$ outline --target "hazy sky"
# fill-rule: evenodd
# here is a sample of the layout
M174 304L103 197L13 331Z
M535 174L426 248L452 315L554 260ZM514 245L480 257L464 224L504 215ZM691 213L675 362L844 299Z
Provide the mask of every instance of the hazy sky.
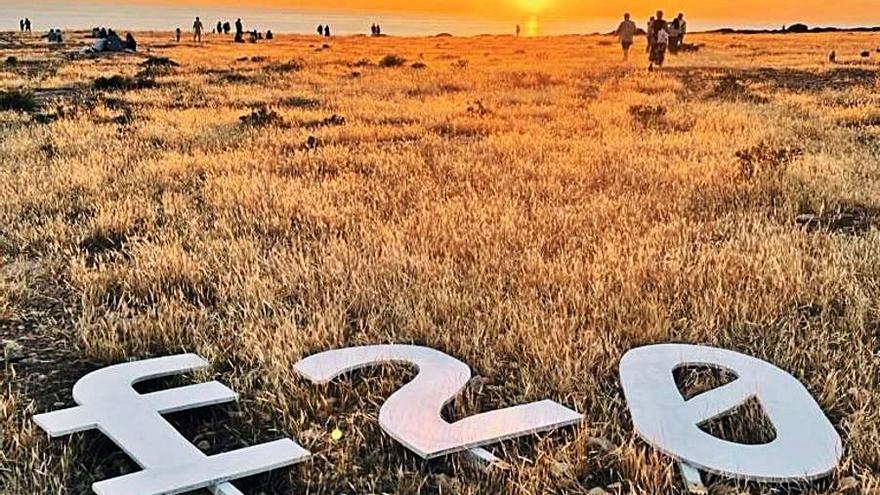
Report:
M245 17L249 26L274 29L278 32L312 32L314 24L330 22L338 34L362 33L370 21L381 21L387 32L402 35L419 35L449 32L457 34L508 33L514 23L525 23L526 31L532 34L557 34L607 32L614 28L624 11L630 11L641 25L660 7L670 16L684 11L692 31L728 27L776 28L798 22L814 25L855 26L880 25L880 0L194 0L0 0L0 24L4 18L9 29L17 26L16 19L27 16L33 19L38 30L50 27L85 28L96 24L121 26L134 30L163 29L189 25L192 16L199 15L209 18Z
M379 11L390 11L410 13L439 13L453 15L470 15L490 18L507 19L536 14L552 17L592 18L617 18L623 10L629 10L640 19L659 7L669 12L684 11L690 17L750 23L767 23L771 25L801 21L813 24L864 25L880 24L880 0L626 0L374 0L249 0L245 2L232 0L121 0L129 3L156 4L166 3L176 5L186 4L220 6L285 7L300 9Z

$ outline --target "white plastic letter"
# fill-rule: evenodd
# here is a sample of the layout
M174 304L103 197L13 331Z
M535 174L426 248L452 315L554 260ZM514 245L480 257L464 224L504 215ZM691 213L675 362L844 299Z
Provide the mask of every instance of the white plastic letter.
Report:
M829 474L837 465L842 455L841 439L813 398L801 383L788 373L765 361L728 350L682 344L664 344L632 349L620 361L621 382L636 432L650 445L682 462L711 473L738 479L763 482L801 481L815 479ZM700 425L727 414L751 398L759 401L775 430L776 437L767 444L749 445L722 440L701 430ZM691 366L721 367L730 371L737 377L734 381L686 400L681 396L672 374L675 369Z
M542 401L474 415L450 424L441 417L441 409L465 387L472 373L467 365L439 351L424 347L404 345L381 345L349 348L324 352L306 358L294 365L297 371L314 383L326 383L347 372L369 366L392 362L403 362L415 365L420 370L417 377L390 396L380 409L379 420L382 429L401 444L425 459L438 457L521 436L562 427L580 422L583 416L550 400Z
M209 382L141 395L132 388L134 384L145 380L183 373L208 366L202 358L193 354L184 354L115 365L92 372L78 381L73 388L74 399L79 406L35 416L33 420L53 437L97 428L132 458L143 470L132 474L94 483L91 488L99 495L167 495L208 488L216 495L240 495L240 491L227 481L287 466L307 459L310 454L292 440L284 439L207 457L159 415L237 400L234 392L218 382Z

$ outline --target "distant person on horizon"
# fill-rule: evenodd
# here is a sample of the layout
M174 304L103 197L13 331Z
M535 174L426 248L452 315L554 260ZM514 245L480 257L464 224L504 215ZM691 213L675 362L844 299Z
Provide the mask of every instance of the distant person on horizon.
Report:
M32 27L31 22L29 18L25 18L24 22L25 30L27 33L31 33L32 31Z
M662 11L658 11L650 29L653 36L653 41L650 52L648 70L653 71L655 66L662 68L665 61L665 57L669 42L668 24L663 18L664 14Z
M179 43L181 38L181 30L178 26L175 31L176 38L176 42Z
M20 19L20 31L23 32L24 32L25 28L24 27L24 19Z
M231 29L231 25L230 25L229 21L225 21L222 26L223 33L226 35L227 35L230 33Z
M274 36L271 30L267 30L265 37L266 41L270 41L274 39Z
M235 24L236 34L239 35L243 34L243 26L242 22L240 18L238 18L235 22Z
M127 32L125 37L124 48L133 51L137 51L137 43L132 33L131 32Z
M216 26L216 33L219 34L223 34L223 31L222 22L218 20Z
M325 25L324 28L324 36L326 37L330 37L331 35L330 27L329 25Z
M624 57L624 61L628 61L629 51L633 43L633 42L637 29L636 25L631 19L630 13L624 13L624 19L615 32L615 35L619 38L622 48Z
M521 31L521 27L518 23L516 26L516 37L520 37Z
M680 48L684 41L685 36L687 32L687 23L684 17L683 13L679 13L677 17L680 27L680 34L678 42Z
M319 36L322 36L324 32L324 29L323 25L319 24L317 28L317 33L318 31Z
M202 35L203 25L198 16L197 16L193 24L193 42L198 41L197 42L201 43L202 39Z
M684 33L684 29L683 14L679 14L668 26L669 40L669 51L672 53L677 53L679 51Z

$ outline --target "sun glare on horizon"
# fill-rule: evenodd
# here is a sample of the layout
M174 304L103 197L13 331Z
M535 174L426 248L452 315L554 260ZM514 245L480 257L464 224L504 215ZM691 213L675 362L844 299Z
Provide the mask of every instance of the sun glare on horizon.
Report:
M537 14L545 12L550 5L553 0L517 0L519 7L525 12L529 14Z

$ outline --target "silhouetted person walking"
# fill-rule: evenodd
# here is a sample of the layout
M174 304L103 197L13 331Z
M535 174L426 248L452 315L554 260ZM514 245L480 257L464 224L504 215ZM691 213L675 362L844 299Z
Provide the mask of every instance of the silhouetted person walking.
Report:
M20 19L20 31L23 32L24 32L25 29L24 24L24 19Z
M235 22L235 27L237 36L238 35L242 35L243 33L243 27L242 22L240 18L238 18Z
M325 37L329 37L331 36L330 27L329 25L325 25L324 28L324 35Z
M635 23L631 20L631 16L628 12L624 14L624 19L615 32L619 39L621 44L624 56L624 60L628 60L629 51L632 45L637 29Z
M178 26L175 31L176 42L179 43L181 38L181 30Z
M680 13L679 16L671 21L668 26L669 42L669 50L672 54L678 52L683 34L682 29L682 17Z
M521 27L518 23L516 26L515 33L516 31L516 37L519 37L521 33Z
M27 33L31 33L32 31L32 27L31 22L29 18L25 18L24 22L25 30Z
M680 34L678 42L679 49L684 42L685 36L687 32L687 23L684 17L683 13L679 13L677 17L679 24Z
M649 71L653 71L655 65L659 67L663 66L669 42L668 24L663 18L664 15L662 11L658 11L655 19L652 24L650 31L653 36L653 40L650 51L649 62Z
M197 42L201 43L202 39L202 35L203 25L198 16L197 16L193 24L193 41L197 41Z

